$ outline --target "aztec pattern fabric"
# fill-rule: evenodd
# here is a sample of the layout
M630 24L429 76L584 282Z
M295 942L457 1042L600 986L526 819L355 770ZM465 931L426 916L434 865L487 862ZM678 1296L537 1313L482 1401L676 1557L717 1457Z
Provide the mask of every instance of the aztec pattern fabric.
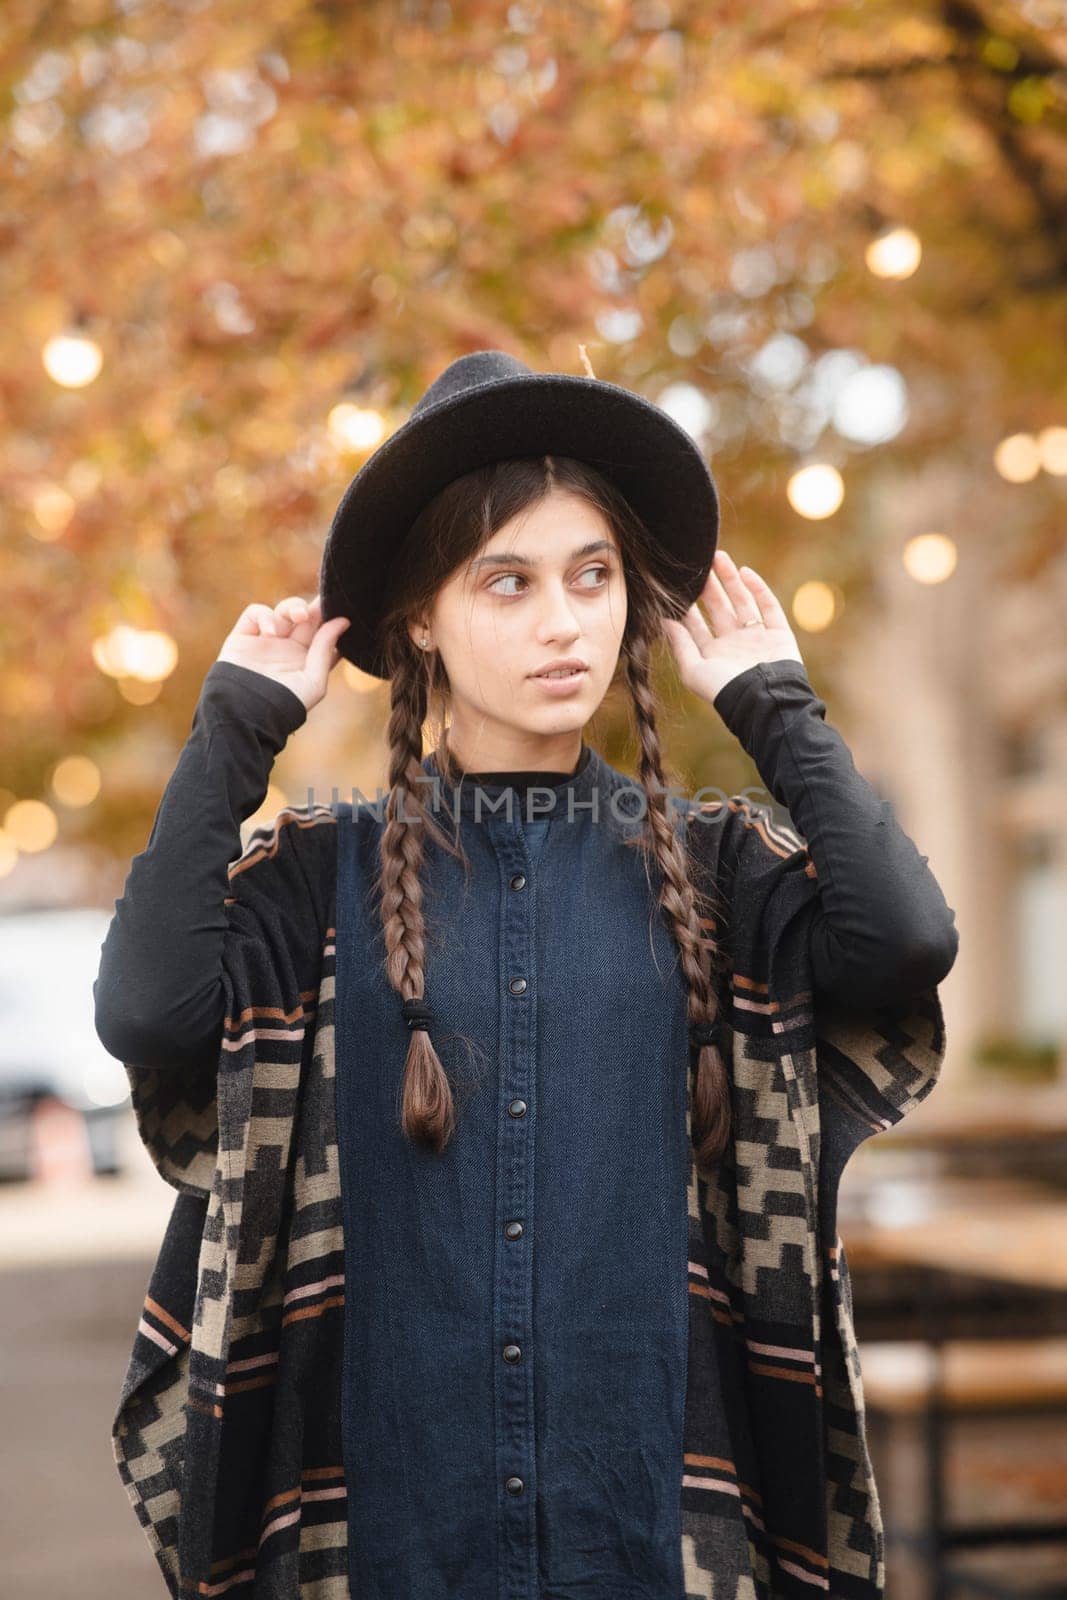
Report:
M171 1595L291 1600L348 1600L346 1491L339 1435L345 1261L334 1086L336 812L318 805L284 809L231 866L224 968L226 1017L220 1057L193 1073L126 1065L140 1134L164 1179L179 1191L150 1282L113 1425L115 1462ZM704 924L726 958L719 991L732 1084L733 1137L711 1184L690 1173L690 1321L684 1453L680 1486L686 1600L881 1600L885 1582L883 1529L865 1433L862 1385L846 1259L836 1227L836 1192L847 1159L864 1139L896 1123L935 1087L944 1053L944 1022L936 989L862 1016L812 994L807 923L816 902L815 867L800 837L765 809L733 795L724 803L680 803L695 872L706 870L730 911L722 927L712 915Z

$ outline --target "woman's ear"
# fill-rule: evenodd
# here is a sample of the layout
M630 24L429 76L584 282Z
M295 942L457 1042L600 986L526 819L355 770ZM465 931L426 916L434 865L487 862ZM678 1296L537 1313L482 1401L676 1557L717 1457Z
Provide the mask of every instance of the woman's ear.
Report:
M428 619L421 617L408 619L407 627L412 643L418 648L423 648L423 641L429 638L429 626Z

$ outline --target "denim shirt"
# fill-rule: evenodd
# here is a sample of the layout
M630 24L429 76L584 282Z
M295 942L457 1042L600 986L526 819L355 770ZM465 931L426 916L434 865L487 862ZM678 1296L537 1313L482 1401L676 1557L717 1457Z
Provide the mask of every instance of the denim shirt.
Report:
M348 1491L350 1591L358 1600L682 1600L681 1501L688 1328L687 998L674 939L654 903L639 852L624 847L608 795L627 780L585 743L575 773L554 785L552 811L531 822L515 793L511 814L488 810L489 786L460 786L458 827L471 872L427 838L424 843L425 995L433 1010L432 1039L453 1087L457 1128L441 1155L409 1142L398 1122L408 1035L397 993L385 979L381 919L372 887L382 820L374 803L339 805L336 1022L337 1102L347 1284L341 1430ZM437 809L434 820L451 832L451 810ZM439 793L450 808L457 793L442 781Z

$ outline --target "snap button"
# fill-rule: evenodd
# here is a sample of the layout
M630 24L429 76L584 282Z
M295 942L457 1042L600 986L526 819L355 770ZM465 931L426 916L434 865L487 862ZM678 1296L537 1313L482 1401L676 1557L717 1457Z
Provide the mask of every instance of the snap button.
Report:
M518 995L524 993L527 988L527 979L520 977L515 977L510 980L508 986L511 993Z
M527 1103L522 1099L513 1099L508 1106L508 1112L512 1117L517 1118L524 1116L527 1110Z
M524 888L527 880L525 874L520 872L513 875L510 879L510 886L512 890L520 890Z
M524 1231L524 1227L522 1221L509 1221L505 1226L505 1234L507 1238L513 1240L522 1237Z
M505 1486L509 1494L517 1495L523 1492L524 1488L524 1482L521 1477L515 1476L509 1476L505 1483Z
M510 1363L517 1363L521 1358L522 1353L521 1347L513 1343L509 1343L504 1347L502 1352L504 1360Z

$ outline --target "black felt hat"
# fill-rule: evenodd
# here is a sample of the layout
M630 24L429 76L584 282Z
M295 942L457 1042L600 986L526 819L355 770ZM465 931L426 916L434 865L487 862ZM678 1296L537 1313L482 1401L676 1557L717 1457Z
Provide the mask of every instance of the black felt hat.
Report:
M577 458L592 464L622 493L665 555L656 573L688 607L702 592L718 542L719 506L714 480L699 448L686 431L657 405L625 388L590 376L534 372L505 351L482 350L455 359L424 393L405 422L368 458L348 485L334 515L324 546L319 588L323 621L344 614L352 623L338 639L339 653L373 676L387 677L378 625L388 598L391 569L419 513L446 485L471 470L497 460L550 453Z

